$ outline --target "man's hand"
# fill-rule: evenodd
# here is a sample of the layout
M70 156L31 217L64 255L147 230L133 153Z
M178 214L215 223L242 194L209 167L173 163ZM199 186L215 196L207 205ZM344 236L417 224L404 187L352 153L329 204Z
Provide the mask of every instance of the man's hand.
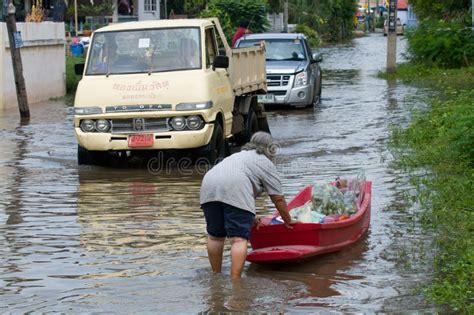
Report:
M255 218L255 222L256 228L258 231L261 225L261 218L260 218L256 216Z
M287 229L292 229L294 224L298 223L298 221L296 221L292 220L288 210L287 204L285 199L284 196L280 195L270 195L270 197L281 216L283 220L285 225Z
M298 224L296 223L300 223L299 221L291 220L290 222L286 223L286 222L284 223L285 227L289 229L293 229L293 225Z

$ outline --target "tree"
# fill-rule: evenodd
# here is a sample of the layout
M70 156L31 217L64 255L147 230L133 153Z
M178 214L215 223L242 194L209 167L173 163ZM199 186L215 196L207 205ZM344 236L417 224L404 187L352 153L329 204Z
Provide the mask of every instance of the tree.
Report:
M321 0L317 1L305 0L294 0L290 2L290 23L305 24L312 28L316 29L318 33L322 35L327 41L341 40L351 36L352 32L353 18L357 8L357 0Z
M253 33L257 33L264 32L268 26L268 21L266 17L268 10L268 2L265 0L211 0L208 4L208 8L200 14L201 17L218 17L228 40L231 39L236 29L242 21L247 21L250 23L249 28Z

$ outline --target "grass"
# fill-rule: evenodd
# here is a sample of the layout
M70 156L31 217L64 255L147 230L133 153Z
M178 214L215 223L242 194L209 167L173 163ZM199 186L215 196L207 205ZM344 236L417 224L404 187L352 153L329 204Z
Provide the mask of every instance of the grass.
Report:
M85 59L84 57L75 57L67 56L66 59L66 90L67 96L73 95L75 93L79 80L80 82L81 76L76 75L74 69L74 65L78 63L84 63Z
M379 73L379 77L387 79L400 79L407 83L412 83L431 86L435 88L441 88L445 90L469 90L473 88L474 78L474 67L455 69L450 69L431 67L422 64L410 63L406 63L397 65L396 73L392 74L388 74L384 72Z
M410 179L416 189L415 200L420 203L424 210L422 218L424 228L435 232L431 250L434 254L434 281L423 288L428 299L437 303L447 305L455 312L474 314L474 240L473 236L474 226L474 106L474 68L468 68L453 70L430 68L420 65L406 64L400 66L394 75L380 74L388 79L397 79L411 83L428 85L439 91L439 95L430 100L426 111L417 113L407 129L397 129L393 131L391 144L396 156L396 165L410 174L418 174ZM415 170L426 169L425 175L421 176Z

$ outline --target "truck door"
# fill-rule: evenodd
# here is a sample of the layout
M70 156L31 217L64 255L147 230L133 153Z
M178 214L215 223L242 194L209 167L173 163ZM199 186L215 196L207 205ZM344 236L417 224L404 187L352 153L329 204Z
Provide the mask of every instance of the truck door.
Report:
M313 60L312 51L306 40L303 40L304 45L308 55L307 54L307 58L310 62L309 69L308 73L309 77L309 81L313 84L316 84L316 82L318 79L318 74L319 76L318 69L318 64L316 63L311 62ZM314 87L313 90L315 91L316 87Z
M221 69L219 68L213 69L213 65L214 59L218 52L215 27L209 27L205 29L205 54L206 72L210 84L209 87L213 90L209 93L214 96L213 102L216 109L221 108L224 115L224 126L223 126L225 135L230 134L232 122L232 114L234 98L232 87L227 69Z

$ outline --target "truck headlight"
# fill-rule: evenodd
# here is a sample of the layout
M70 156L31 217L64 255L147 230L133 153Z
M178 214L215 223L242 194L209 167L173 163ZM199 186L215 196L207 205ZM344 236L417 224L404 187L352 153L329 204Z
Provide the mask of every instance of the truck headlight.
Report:
M197 110L208 109L212 107L213 105L212 101L208 101L208 102L187 103L181 103L176 105L176 110L178 111Z
M95 127L98 132L104 132L104 133L109 131L110 127L111 126L109 121L107 120L101 120L103 119L96 121L96 123Z
M202 120L199 116L188 116L186 120L187 127L192 130L197 130L201 128L202 126L203 121Z
M80 127L83 132L93 132L97 129L95 129L95 124L93 120L85 119L87 120L82 120L80 124Z
M170 120L170 124L173 129L179 131L184 130L186 127L186 119L183 117L174 117Z
M308 75L306 71L302 71L297 74L296 73L294 86L296 87L303 86L307 85L308 81Z
M75 107L74 109L74 113L77 115L85 115L100 114L103 112L101 107L95 106L91 107Z

